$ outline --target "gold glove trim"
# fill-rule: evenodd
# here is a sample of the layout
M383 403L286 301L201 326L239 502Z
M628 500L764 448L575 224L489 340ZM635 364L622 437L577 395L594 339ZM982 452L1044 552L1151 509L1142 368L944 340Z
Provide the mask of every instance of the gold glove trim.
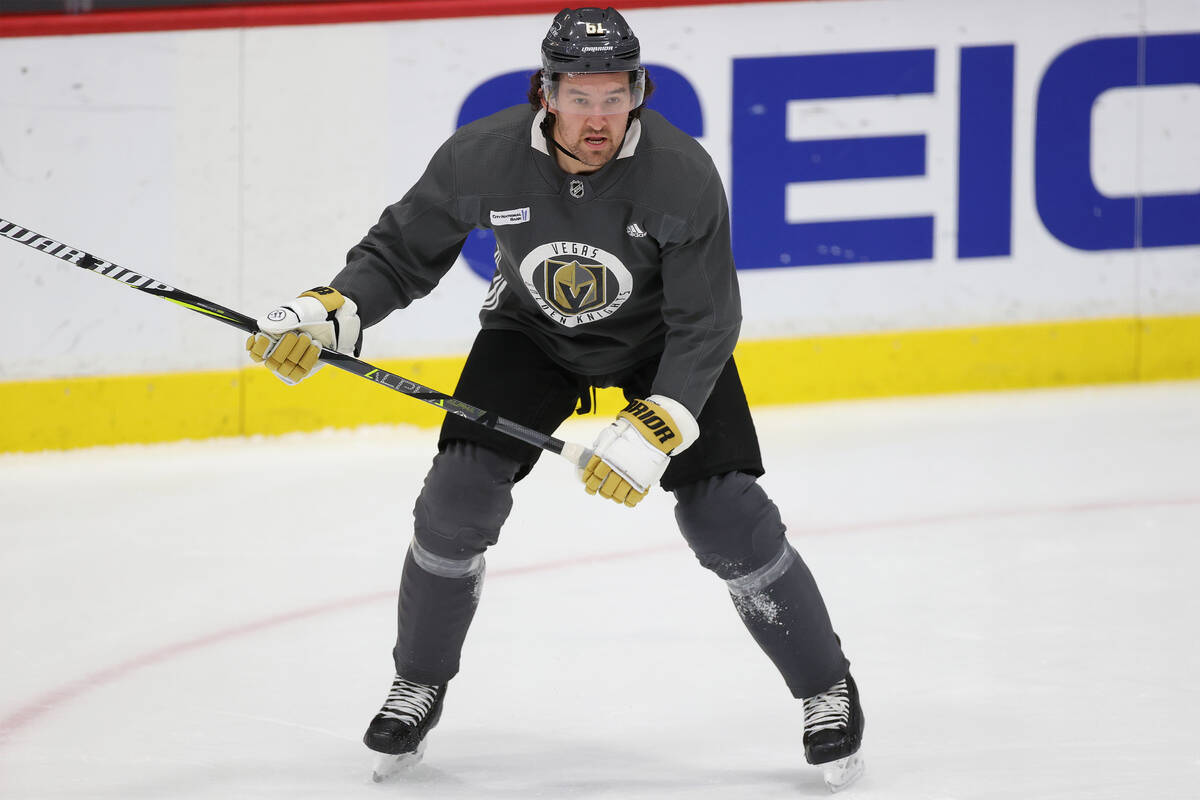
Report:
M647 496L647 492L640 492L635 489L598 456L593 455L583 471L583 480L586 492L593 495L598 494L603 497L630 507L636 506L641 500Z
M264 334L258 333L250 336L246 342L246 349L250 357L254 362L259 363L264 361L266 352L274 341Z
M678 446L681 440L676 430L676 424L668 412L658 404L645 400L634 400L618 414L618 419L626 419L649 442L664 453L669 454Z
M265 362L265 366L290 381L297 382L309 374L319 359L321 348L307 333L288 332L281 337L276 345L268 335L260 333L250 336L246 343L246 348L250 358L256 362Z
M333 312L340 308L345 302L345 297L339 292L331 287L325 286L316 287L299 295L301 297L312 297L321 302L327 312Z

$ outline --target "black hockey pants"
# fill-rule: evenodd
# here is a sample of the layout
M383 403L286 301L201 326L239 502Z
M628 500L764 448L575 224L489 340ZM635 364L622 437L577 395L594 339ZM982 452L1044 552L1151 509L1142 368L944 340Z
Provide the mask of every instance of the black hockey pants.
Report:
M747 629L778 669L794 697L807 697L824 690L846 675L848 667L816 583L797 552L788 544L778 509L755 480L762 472L756 436L739 378L731 359L699 417L700 440L672 463L661 483L675 495L678 527L701 564L723 580ZM393 653L398 674L428 684L444 684L458 672L461 649L481 593L485 550L496 542L512 505L511 488L530 471L541 451L453 417L446 418L439 450L414 509L415 533L404 563L400 588L397 642ZM520 333L483 330L475 343L455 396L549 434L569 415L590 379L570 373L550 361ZM652 362L613 379L630 396L645 397L655 366ZM599 502L579 489L579 503Z

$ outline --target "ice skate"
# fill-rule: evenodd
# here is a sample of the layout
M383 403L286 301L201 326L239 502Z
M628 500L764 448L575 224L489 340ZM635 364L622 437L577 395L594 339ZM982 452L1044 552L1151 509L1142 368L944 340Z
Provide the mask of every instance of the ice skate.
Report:
M856 684L848 673L846 678L836 683L826 691L804 700L804 715L805 730L803 741L806 760L811 764L821 767L826 785L834 793L847 787L861 776L865 768L860 750L864 721Z
M409 681L397 675L382 708L370 723L363 740L367 747L378 753L373 773L373 781L378 782L417 766L423 756L426 736L439 720L446 691L446 686L433 686Z

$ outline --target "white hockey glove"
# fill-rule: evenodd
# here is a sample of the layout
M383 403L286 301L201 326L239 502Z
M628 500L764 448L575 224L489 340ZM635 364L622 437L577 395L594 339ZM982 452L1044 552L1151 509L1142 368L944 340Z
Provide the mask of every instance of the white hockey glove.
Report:
M346 354L357 355L360 339L361 325L355 302L331 287L317 287L278 307L256 321L261 332L248 337L246 348L251 359L264 364L285 383L294 384L318 371L323 365L319 358L322 348L329 347Z
M679 453L695 442L699 435L698 424L689 411L679 402L660 395L654 395L644 400L633 400L618 416L616 421L600 432L593 446L594 454L581 472L586 491L633 507L645 497L652 486L665 472L671 456Z

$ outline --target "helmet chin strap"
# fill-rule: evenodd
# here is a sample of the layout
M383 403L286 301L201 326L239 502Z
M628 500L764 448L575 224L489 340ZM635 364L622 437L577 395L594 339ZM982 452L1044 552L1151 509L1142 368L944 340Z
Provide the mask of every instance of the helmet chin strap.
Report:
M569 157L587 166L585 162L573 153L565 148L556 141L552 134L548 134L547 137L552 145L560 152Z
M542 124L542 132L547 141L551 144L560 152L586 166L590 167L593 166L586 163L575 154L559 144L553 135L553 125L551 121L551 117L548 113ZM627 130L630 123L631 125L631 120L627 119Z

